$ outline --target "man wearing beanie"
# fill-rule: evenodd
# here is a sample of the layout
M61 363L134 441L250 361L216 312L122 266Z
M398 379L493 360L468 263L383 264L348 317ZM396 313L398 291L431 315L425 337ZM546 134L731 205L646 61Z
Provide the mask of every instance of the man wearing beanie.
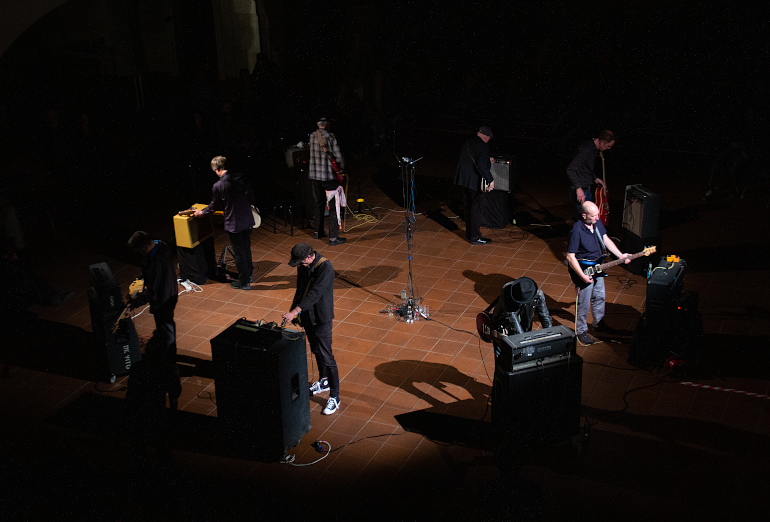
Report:
M335 274L331 262L321 256L307 243L299 243L292 248L289 265L297 268L297 288L290 310L282 316L285 321L293 322L299 315L300 323L305 331L311 352L315 355L320 378L309 388L312 395L328 391L330 395L322 414L327 415L334 413L339 407L339 380L337 364L332 351L332 323L334 316L333 288Z

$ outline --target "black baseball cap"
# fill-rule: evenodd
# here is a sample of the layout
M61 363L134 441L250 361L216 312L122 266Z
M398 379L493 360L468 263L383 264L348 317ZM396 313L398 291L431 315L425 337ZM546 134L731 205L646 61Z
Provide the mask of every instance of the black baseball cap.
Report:
M295 267L299 265L308 256L313 253L313 248L309 244L305 243L299 243L292 248L291 255L291 259L288 263L290 266Z

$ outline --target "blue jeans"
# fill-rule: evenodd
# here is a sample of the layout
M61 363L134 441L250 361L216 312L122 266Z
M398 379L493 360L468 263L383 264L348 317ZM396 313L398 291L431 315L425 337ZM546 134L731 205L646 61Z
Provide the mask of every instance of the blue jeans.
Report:
M593 325L597 325L605 315L605 286L603 277L596 277L594 282L583 289L578 291L577 304L576 333L578 335L587 332L587 316L590 309L593 319Z

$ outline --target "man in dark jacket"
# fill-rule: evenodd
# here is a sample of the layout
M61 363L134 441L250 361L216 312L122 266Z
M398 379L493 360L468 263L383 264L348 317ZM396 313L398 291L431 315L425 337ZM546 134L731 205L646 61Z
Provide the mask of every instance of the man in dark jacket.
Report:
M489 244L491 240L481 236L480 228L481 222L481 197L483 192L493 190L494 182L491 172L491 163L495 161L489 154L488 142L493 138L492 130L487 126L482 126L475 136L466 141L462 148L455 176L454 184L461 187L464 201L464 218L466 226L466 239L472 244ZM481 186L484 180L486 186Z
M218 156L211 160L211 168L220 178L214 185L212 189L212 201L205 209L195 211L195 217L207 215L219 210L224 210L224 228L228 232L239 277L238 282L230 282L233 288L245 290L250 290L253 268L250 237L251 231L255 223L251 206L254 200L254 195L248 183L241 174L231 173L226 169L226 157Z
M337 365L332 350L332 323L334 316L333 288L335 273L331 262L320 256L306 243L298 243L292 250L289 265L297 268L297 287L290 311L282 315L285 321L293 321L299 315L301 325L305 330L311 351L316 358L320 378L310 388L310 393L314 395L330 390L330 396L323 412L324 416L333 413L339 408L339 378Z
M171 260L171 250L165 242L153 239L150 235L142 231L136 231L128 241L128 246L143 256L142 263L142 275L144 282L144 289L136 295L128 297L128 307L137 308L149 302L150 306L150 312L154 317L156 325L155 335L159 336L159 341L167 345L170 356L175 357L176 351L176 343L174 313L178 298L178 287L175 269Z
M595 138L582 143L574 157L566 169L570 184L570 198L575 208L575 217L577 222L582 219L582 204L586 201L592 201L593 184L604 187L604 181L596 176L594 172L596 157L602 152L610 150L615 143L615 135L612 131L604 130Z
M501 327L508 331L509 336L531 331L535 312L537 312L543 328L550 328L553 324L545 302L545 297L543 292L530 277L521 277L504 285L491 318L491 323L497 327ZM495 342L495 357L499 356L499 347Z

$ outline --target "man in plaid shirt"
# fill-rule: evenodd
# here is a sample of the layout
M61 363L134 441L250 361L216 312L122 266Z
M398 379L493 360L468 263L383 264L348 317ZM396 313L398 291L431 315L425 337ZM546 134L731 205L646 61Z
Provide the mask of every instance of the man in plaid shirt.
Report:
M334 134L327 131L330 122L325 118L321 118L317 123L317 130L309 135L308 140L310 147L309 177L314 199L314 223L316 239L327 237L324 233L324 216L325 208L338 196L330 196L327 200L327 192L334 192L341 185L333 171L329 156L334 158L340 171L344 168L344 159L340 151L338 143ZM340 224L333 206L329 206L329 245L336 245L345 243L348 239L339 237Z

